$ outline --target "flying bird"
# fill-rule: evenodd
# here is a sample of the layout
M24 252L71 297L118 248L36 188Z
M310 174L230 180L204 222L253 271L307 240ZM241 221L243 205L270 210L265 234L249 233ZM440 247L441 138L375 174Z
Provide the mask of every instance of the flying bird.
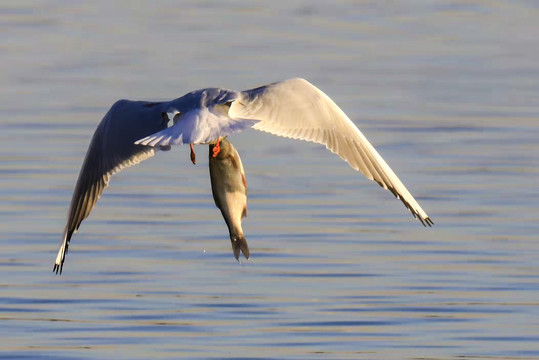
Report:
M109 182L112 175L126 167L137 164L163 150L169 150L172 145L191 144L191 161L196 162L192 144L213 144L213 157L218 157L220 149L220 139L248 128L267 132L275 135L319 143L325 146L367 177L393 193L424 226L431 226L433 222L395 174L357 127L337 105L322 91L304 79L294 78L243 91L236 91L219 88L208 88L194 91L174 100L159 102L121 100L116 102L107 113L97 127L90 144L77 181L67 217L67 221L53 271L61 273L72 235L77 231L82 221L88 216Z

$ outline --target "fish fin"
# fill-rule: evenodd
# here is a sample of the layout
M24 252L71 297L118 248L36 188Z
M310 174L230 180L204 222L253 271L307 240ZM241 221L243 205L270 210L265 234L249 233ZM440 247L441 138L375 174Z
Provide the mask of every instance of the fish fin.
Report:
M250 255L249 247L245 238L243 235L239 235L241 236L231 236L231 240L232 248L235 258L239 261L240 250L241 251L246 259L249 259Z

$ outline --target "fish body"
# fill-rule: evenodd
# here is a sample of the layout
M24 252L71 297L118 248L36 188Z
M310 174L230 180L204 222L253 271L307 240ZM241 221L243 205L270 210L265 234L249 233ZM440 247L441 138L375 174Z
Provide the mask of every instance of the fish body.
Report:
M240 251L244 254L245 258L249 259L249 248L243 232L241 224L242 220L247 214L247 192L245 175L242 163L239 154L232 144L225 137L219 140L220 151L215 155L214 149L216 143L209 145L209 168L212 192L216 206L219 208L228 227L233 251L235 258L239 259Z

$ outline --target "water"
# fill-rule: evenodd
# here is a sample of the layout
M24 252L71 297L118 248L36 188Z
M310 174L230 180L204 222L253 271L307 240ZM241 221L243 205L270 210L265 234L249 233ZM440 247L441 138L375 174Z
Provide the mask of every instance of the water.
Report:
M193 359L534 359L539 357L539 247L538 240L539 96L539 9L534 1L288 2L133 2L4 1L0 6L1 81L0 94L0 226L1 232L0 357L8 359L188 358ZM190 165L187 148L178 148L116 175L95 209L74 237L62 277L51 274L72 191L88 144L98 121L117 98L166 100L200 87L215 86L243 89L295 76L305 77L328 93L362 129L436 223L432 229L423 229L390 194L365 179L322 147L249 131L231 138L246 165L250 212L243 225L252 253L251 262L235 263L224 223L211 198L205 146L198 146L198 166Z

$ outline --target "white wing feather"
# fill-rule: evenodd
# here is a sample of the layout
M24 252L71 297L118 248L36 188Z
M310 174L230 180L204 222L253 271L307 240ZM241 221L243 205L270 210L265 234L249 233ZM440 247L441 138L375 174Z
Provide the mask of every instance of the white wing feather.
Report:
M375 181L384 188L389 190L420 220L423 225L432 225L432 221L388 165L361 132L347 116L327 95L304 79L295 78L254 89L241 92L239 99L233 102L229 110L229 117L234 118L246 118L260 120L252 128L276 135L320 143L349 163L351 167L361 172L368 178Z

